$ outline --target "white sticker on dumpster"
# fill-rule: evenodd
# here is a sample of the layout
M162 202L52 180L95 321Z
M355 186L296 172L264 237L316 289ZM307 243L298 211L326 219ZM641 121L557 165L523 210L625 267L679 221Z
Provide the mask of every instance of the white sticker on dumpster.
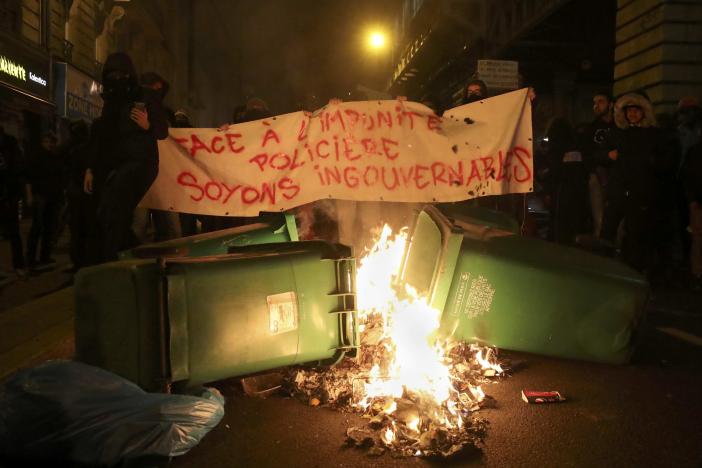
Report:
M296 296L295 292L288 292L267 296L267 300L269 315L269 330L271 334L278 334L294 330L298 328L298 313Z
M490 311L491 306L495 290L490 284L486 278L481 275L474 279L470 280L471 275L467 272L463 272L460 277L457 293L455 297L453 310L454 315L462 313L468 316L468 318L474 318L485 314Z

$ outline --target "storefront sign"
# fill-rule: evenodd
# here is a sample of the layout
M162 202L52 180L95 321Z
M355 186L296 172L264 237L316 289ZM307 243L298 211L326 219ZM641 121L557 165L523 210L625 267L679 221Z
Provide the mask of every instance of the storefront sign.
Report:
M57 114L71 119L80 119L91 121L100 115L103 104L100 94L100 85L92 77L63 62L54 64L55 85L55 99L57 106Z
M44 56L41 52L28 50L9 41L5 38L0 37L0 83L22 92L27 93L47 101L50 101L50 60L48 55Z

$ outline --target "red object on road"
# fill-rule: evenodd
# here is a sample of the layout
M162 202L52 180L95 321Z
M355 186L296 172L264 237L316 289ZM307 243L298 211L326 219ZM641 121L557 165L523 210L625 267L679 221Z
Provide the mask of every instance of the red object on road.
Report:
M543 391L521 390L522 398L525 402L530 403L538 404L547 403L552 403L565 401L565 398L557 391Z

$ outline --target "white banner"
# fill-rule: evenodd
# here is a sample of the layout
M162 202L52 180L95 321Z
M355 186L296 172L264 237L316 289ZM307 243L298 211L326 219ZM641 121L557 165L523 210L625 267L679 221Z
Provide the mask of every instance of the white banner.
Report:
M526 88L446 111L442 119L422 104L405 101L371 101L331 104L313 113L298 112L231 126L225 132L214 129L171 129L169 138L159 142L160 162L159 175L142 202L145 207L191 213L231 216L255 216L261 211L282 211L317 200L329 198L362 201L443 202L464 200L480 196L531 191L533 182L531 110Z

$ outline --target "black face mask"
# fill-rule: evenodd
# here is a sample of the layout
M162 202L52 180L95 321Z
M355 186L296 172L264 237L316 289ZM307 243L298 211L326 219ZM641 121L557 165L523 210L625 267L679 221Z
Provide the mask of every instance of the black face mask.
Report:
M131 79L127 76L112 77L107 76L103 84L103 98L107 100L128 100L131 94L132 94L133 86Z
M476 102L481 100L484 98L480 95L476 94L468 94L465 99L464 102L466 104Z

